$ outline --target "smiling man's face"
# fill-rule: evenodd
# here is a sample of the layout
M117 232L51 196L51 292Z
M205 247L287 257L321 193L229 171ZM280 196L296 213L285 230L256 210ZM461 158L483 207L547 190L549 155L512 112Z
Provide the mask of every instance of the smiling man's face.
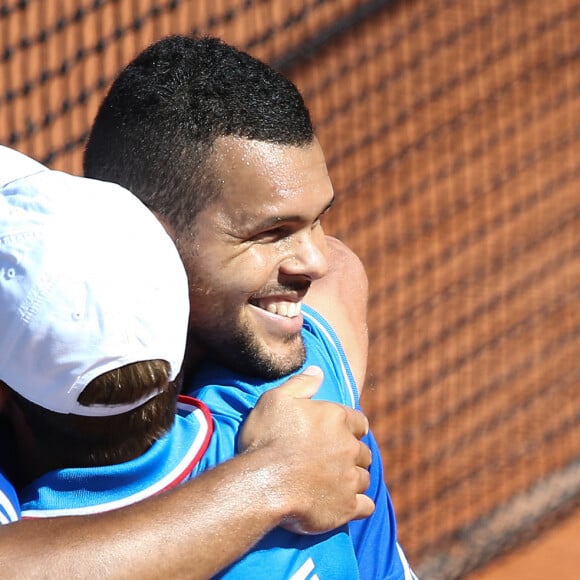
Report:
M223 137L216 141L210 162L213 176L220 193L196 218L191 238L180 241L180 251L189 276L191 301L190 346L234 370L271 379L283 376L299 368L304 362L304 348L300 333L302 325L301 303L312 281L327 273L326 242L320 219L333 203L334 195L321 148L316 140L306 147L285 146L233 137Z

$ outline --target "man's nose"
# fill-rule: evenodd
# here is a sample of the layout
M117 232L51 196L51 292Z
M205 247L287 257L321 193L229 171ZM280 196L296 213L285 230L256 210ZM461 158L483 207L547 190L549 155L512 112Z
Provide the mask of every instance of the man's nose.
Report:
M323 277L328 271L327 248L324 234L316 232L310 232L310 233L296 238L293 242L291 252L282 264L282 269L285 274L292 275L302 275L312 280Z

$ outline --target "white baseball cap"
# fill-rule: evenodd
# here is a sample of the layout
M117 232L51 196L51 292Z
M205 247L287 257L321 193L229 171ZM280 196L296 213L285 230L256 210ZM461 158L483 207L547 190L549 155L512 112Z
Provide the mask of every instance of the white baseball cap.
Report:
M14 150L0 146L0 379L26 399L54 412L90 416L108 416L120 414L136 408L157 394L153 392L130 404L84 406L76 399L90 381L108 371L137 361L161 359L169 363L171 381L177 375L183 361L189 312L187 277L174 244L154 215L130 192L114 184L53 171Z

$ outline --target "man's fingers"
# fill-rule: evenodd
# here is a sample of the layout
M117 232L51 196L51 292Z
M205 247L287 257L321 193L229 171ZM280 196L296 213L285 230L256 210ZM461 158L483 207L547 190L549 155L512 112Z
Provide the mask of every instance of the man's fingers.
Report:
M319 367L313 366L308 367L301 373L292 377L282 385L275 389L279 392L295 398L311 398L318 390L322 382L323 376L322 370Z
M357 504L356 511L356 515L351 519L363 519L369 516L374 512L375 506L374 502L367 496L363 494L357 494L356 500Z
M356 493L362 493L366 492L370 484L370 475L369 471L365 468L359 467L357 465L356 469L358 474L358 479L357 484Z
M351 408L345 407L345 411L347 412L347 424L351 432L359 439L360 439L368 433L369 429L369 424L368 420L365 415L361 412Z
M364 468L365 470L368 469L372 461L372 453L369 447L365 443L360 442L359 454L357 458L357 466Z

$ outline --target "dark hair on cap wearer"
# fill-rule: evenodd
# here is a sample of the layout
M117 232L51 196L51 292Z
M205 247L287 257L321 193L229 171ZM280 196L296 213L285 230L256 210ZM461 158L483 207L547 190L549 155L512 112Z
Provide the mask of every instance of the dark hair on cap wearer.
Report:
M232 136L290 146L305 146L312 142L314 135L309 113L299 92L292 82L261 61L215 38L192 38L180 36L170 36L155 43L138 55L118 76L102 104L94 122L84 156L85 176L117 182L129 189L154 211L165 217L177 231L191 224L197 213L209 203L219 190L206 164L216 137Z

